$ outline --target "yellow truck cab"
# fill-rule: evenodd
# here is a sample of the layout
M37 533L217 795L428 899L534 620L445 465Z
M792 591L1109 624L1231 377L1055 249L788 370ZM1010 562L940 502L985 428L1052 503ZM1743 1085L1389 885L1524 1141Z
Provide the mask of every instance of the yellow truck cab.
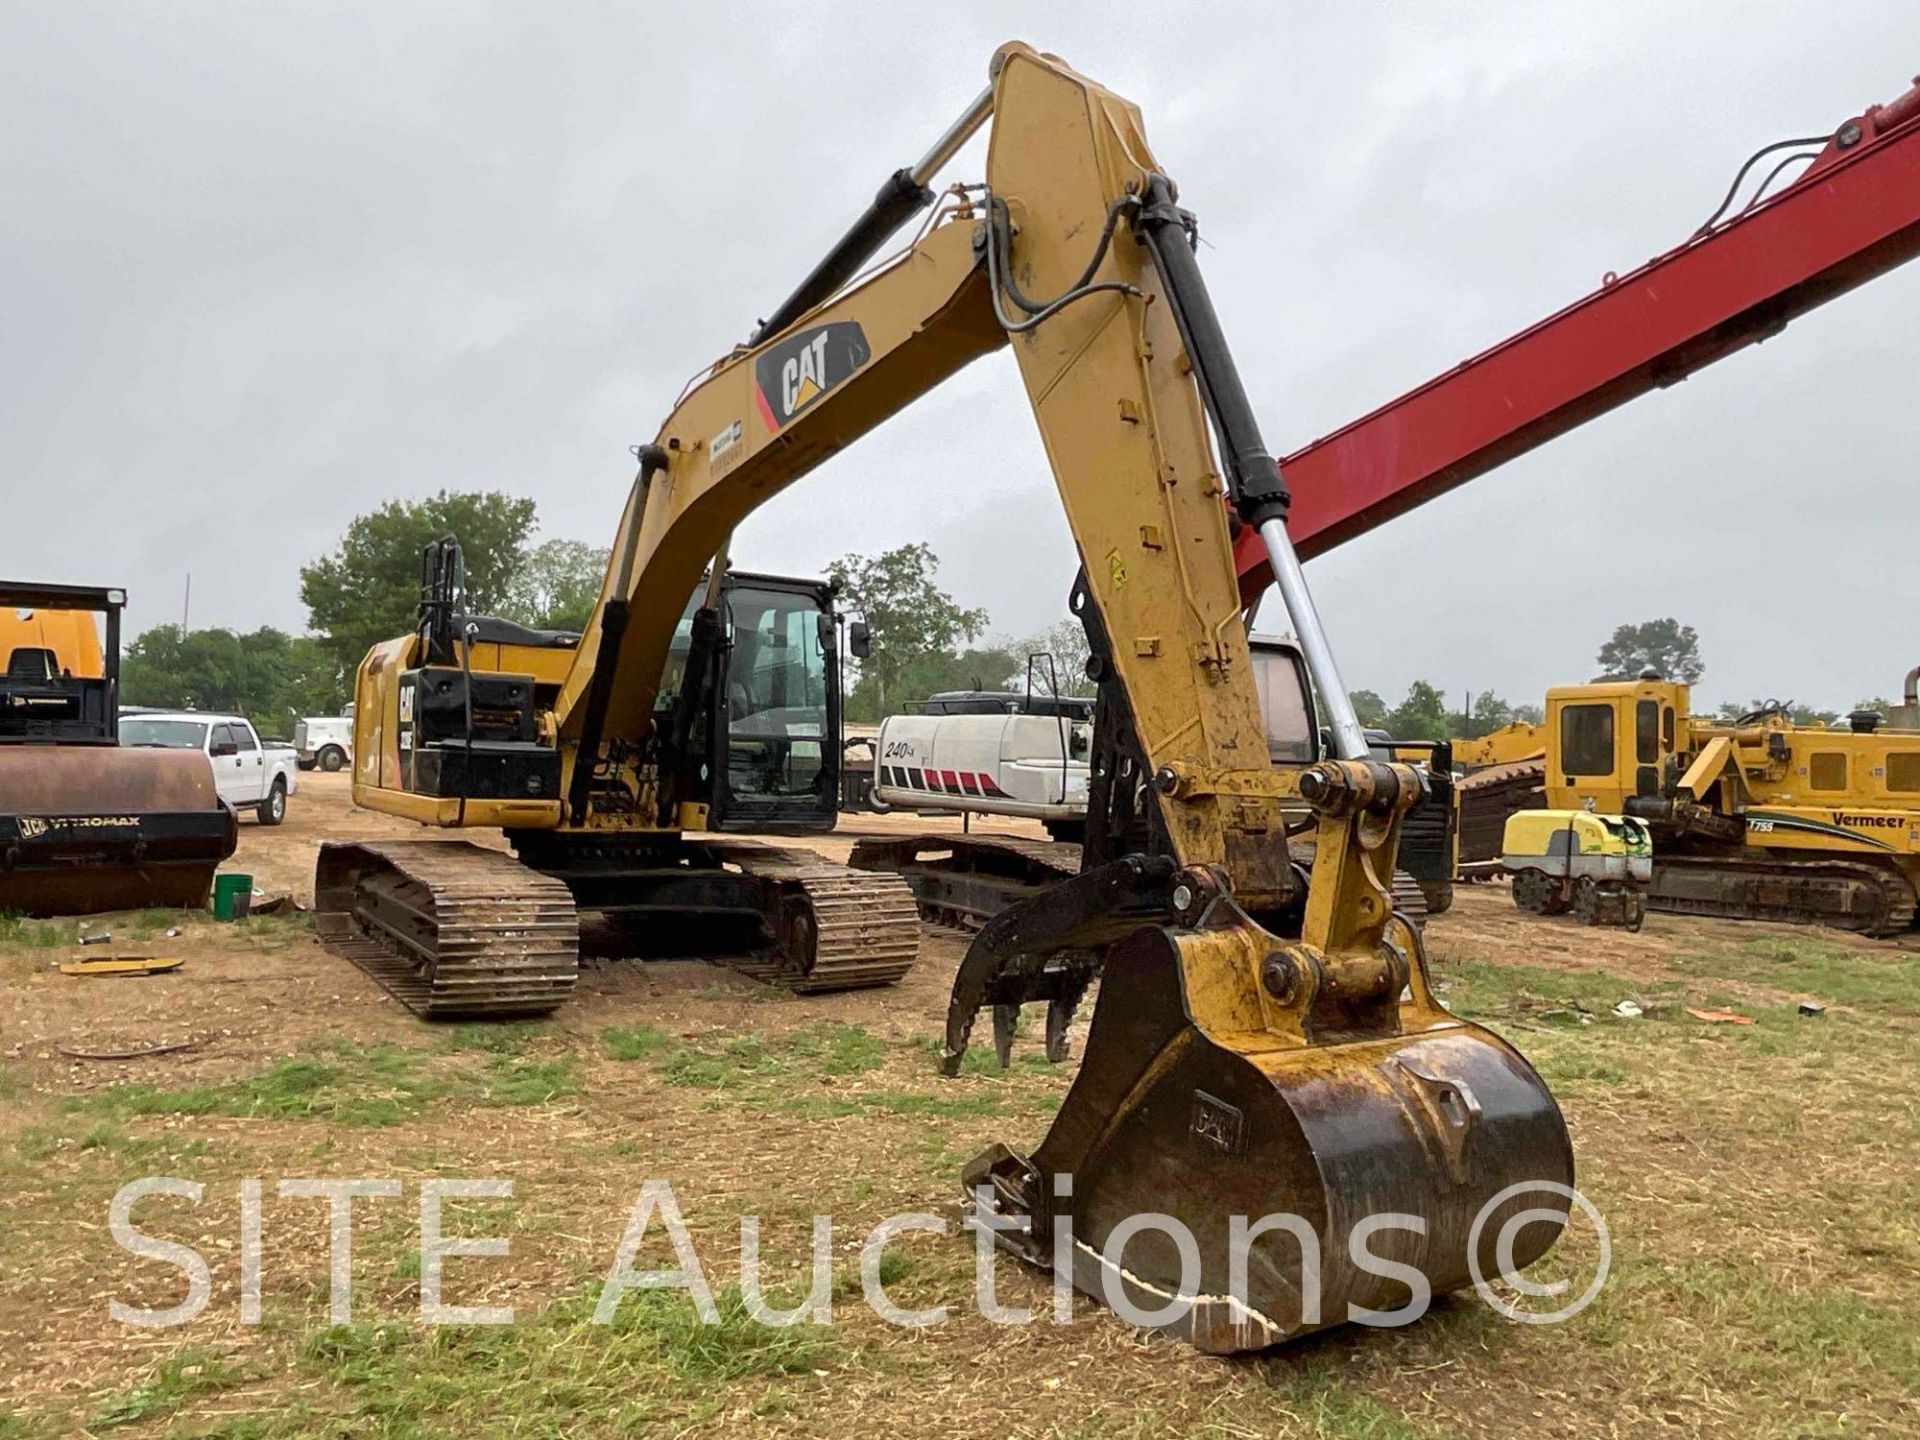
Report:
M1546 706L1546 788L1550 807L1580 810L1589 806L1602 813L1621 814L1629 796L1656 797L1662 792L1662 766L1682 738L1688 700L1688 686L1650 678L1638 681L1606 682L1549 689Z

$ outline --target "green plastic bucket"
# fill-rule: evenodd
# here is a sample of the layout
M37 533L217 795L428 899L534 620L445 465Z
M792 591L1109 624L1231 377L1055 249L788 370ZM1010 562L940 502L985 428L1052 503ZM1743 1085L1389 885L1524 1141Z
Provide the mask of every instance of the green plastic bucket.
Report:
M216 919L233 920L245 917L249 912L253 877L246 874L222 873L215 876L212 899L212 912Z

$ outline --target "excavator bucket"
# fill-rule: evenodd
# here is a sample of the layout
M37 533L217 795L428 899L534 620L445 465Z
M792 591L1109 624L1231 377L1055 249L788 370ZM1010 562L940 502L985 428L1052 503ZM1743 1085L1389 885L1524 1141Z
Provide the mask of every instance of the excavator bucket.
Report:
M0 910L39 916L81 914L137 908L204 906L216 869L235 849L238 831L233 811L219 802L209 761L200 752L118 748L110 745L0 744Z
M1212 1354L1261 1349L1355 1317L1349 1308L1388 1313L1414 1303L1407 1266L1437 1295L1523 1268L1544 1253L1563 1230L1573 1172L1569 1138L1554 1099L1525 1059L1502 1039L1437 1007L1427 987L1418 933L1404 927L1413 958L1367 1024L1335 969L1315 973L1302 995L1301 953L1240 916L1210 928L1143 928L1109 950L1082 1066L1049 1133L1029 1158L997 1145L976 1158L962 1174L976 1222L991 1224L999 1244L1038 1266L1069 1269L1076 1287L1137 1323L1169 1331Z

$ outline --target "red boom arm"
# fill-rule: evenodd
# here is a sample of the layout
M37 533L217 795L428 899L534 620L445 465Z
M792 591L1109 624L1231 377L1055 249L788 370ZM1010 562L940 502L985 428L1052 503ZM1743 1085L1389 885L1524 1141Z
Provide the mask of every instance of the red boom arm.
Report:
M1467 362L1279 462L1293 495L1288 530L1303 559L1356 537L1647 391L1673 383L1723 356L1777 333L1791 319L1899 265L1920 251L1920 78L1904 96L1841 125L1802 176L1781 191ZM1234 545L1243 606L1255 604L1272 580L1259 535L1242 527Z

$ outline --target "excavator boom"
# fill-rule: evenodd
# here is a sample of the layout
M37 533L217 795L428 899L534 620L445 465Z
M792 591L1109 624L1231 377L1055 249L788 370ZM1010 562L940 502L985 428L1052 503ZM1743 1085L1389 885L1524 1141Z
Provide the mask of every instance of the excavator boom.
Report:
M1614 408L1779 333L1790 320L1907 262L1920 252L1920 80L1897 100L1848 119L1823 141L1796 142L1812 161L1790 184L1627 274L1609 276L1597 291L1281 460L1294 495L1290 526L1299 555L1307 559L1357 537ZM1259 536L1242 530L1234 544L1243 604L1254 605L1273 579Z

